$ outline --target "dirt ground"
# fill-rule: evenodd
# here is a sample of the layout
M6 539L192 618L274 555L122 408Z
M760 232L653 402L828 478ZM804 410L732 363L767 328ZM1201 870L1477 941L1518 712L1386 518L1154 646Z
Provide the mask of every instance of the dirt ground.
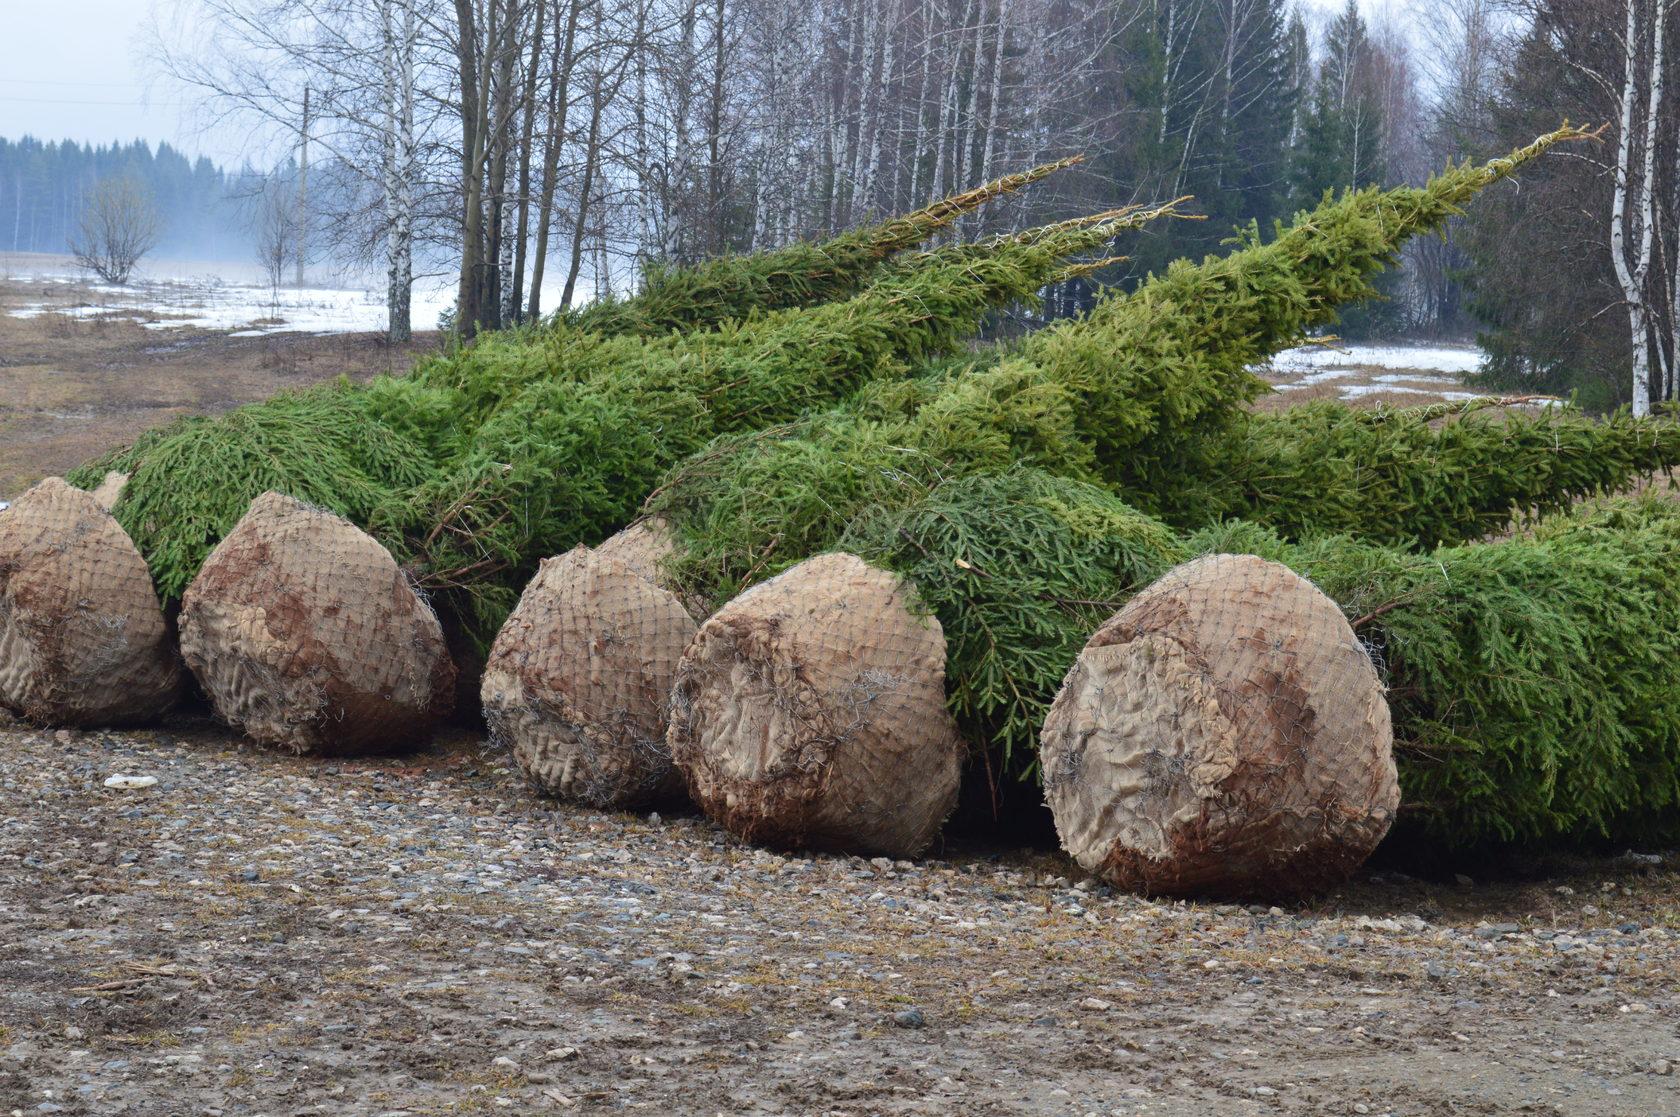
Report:
M1154 902L1108 892L1051 851L955 846L917 863L781 855L736 844L704 819L587 813L536 798L500 756L461 736L412 759L321 764L243 746L204 722L128 734L0 730L0 1113L223 1114L527 1112L733 1114L1680 1114L1680 865L1639 857L1563 866L1534 881L1432 883L1378 872L1309 905L1274 908ZM157 777L146 790L105 789L115 773Z
M144 322L168 322L167 314L72 316L68 311L99 307L100 299L86 284L0 279L0 500L13 496L44 475L62 473L147 429L186 414L212 413L343 374L362 380L382 371L407 369L417 353L437 348L437 334L419 334L412 345L393 351L378 334L230 336L229 331L181 327L151 330ZM10 311L44 304L47 311L28 318L14 317Z
M505 758L464 732L407 759L321 764L244 745L200 716L147 732L46 732L0 717L0 1114L430 1114L474 1112L839 1115L894 1114L1680 1114L1680 858L1636 855L1531 868L1520 878L1430 881L1374 870L1336 894L1285 908L1154 902L1110 893L1053 850L964 838L917 863L781 855L737 844L702 818L603 814L558 807L526 790ZM345 371L360 376L408 362L370 336L244 338L58 314L13 319L6 307L83 298L73 287L0 284L0 499L175 414L219 409ZM106 789L117 774L157 777L146 790Z

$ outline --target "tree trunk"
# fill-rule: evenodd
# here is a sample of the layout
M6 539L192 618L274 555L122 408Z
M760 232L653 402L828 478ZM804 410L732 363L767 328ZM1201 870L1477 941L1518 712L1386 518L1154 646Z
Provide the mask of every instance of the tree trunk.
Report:
M486 143L489 65L481 65L478 36L473 0L455 0L458 32L456 46L461 95L462 147L462 246L455 320L455 328L465 339L475 336L482 314L480 300L483 239L482 185ZM491 3L488 41L493 42L496 34L495 6Z
M414 51L417 34L413 0L382 0L380 11L387 115L385 145L387 164L385 170L388 342L397 345L411 339L412 253L413 200L415 168L414 121Z
M558 175L559 155L565 138L570 99L569 89L575 54L576 29L583 0L568 0L566 17L563 31L559 20L555 20L555 48L551 71L548 132L543 171L542 197L539 208L538 227L527 314L533 320L540 316L541 294Z
M523 285L526 268L529 227L531 185L530 179L533 132L537 114L535 98L544 44L544 22L548 0L538 0L530 54L520 110L524 115L518 159L518 190L517 213L514 225L514 254L511 285L507 293L505 317L511 322L518 322L523 316Z
M572 236L568 273L562 296L562 306L571 307L582 261L590 206L599 155L599 141L602 110L602 76L598 68L592 76L591 113L583 178L578 200L578 208Z
M1658 0L1653 24L1647 107L1643 124L1644 145L1638 209L1631 215L1633 239L1638 241L1638 256L1630 262L1628 240L1629 209L1639 84L1640 0L1625 0L1624 74L1618 124L1618 143L1612 210L1611 244L1612 260L1628 308L1632 371L1632 409L1637 417L1650 413L1652 360L1647 287L1652 254L1655 218L1655 146L1664 80L1666 2Z

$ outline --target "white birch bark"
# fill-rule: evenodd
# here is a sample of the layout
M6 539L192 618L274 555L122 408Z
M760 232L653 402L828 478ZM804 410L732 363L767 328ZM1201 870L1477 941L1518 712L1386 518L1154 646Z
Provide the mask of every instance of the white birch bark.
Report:
M412 254L416 160L414 122L414 54L418 31L412 0L381 0L379 9L386 108L384 183L386 228L388 340L395 345L411 338Z
M1647 288L1652 253L1655 199L1654 150L1663 83L1666 3L1657 0L1653 31L1645 120L1637 121L1641 77L1638 66L1641 35L1641 0L1624 0L1625 16L1623 85L1619 110L1617 151L1610 233L1613 266L1628 309L1632 366L1632 408L1636 417L1649 414L1651 387L1651 353ZM1633 189L1634 135L1642 122L1643 145L1639 203L1629 214ZM1630 238L1638 243L1637 256L1630 258Z

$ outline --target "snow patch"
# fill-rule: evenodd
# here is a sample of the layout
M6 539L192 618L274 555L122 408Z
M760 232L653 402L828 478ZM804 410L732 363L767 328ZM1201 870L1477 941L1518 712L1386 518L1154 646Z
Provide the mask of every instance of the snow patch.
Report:
M1402 370L1414 370L1461 375L1477 371L1484 356L1478 347L1467 345L1436 346L1374 345L1357 344L1344 346L1308 345L1280 352L1270 361L1270 371L1276 374L1341 371L1346 374L1361 366Z
M234 331L236 336L248 337L290 332L321 334L384 331L387 321L383 289L315 287L274 289L260 284L234 283L202 277L146 279L125 287L97 284L88 288L96 300L88 305L58 307L48 303L28 304L9 310L10 316L27 319L51 312L80 319L105 317L151 319L141 323L146 329L162 331L184 328ZM412 297L411 312L416 329L431 329L454 300L454 286L423 287L417 284ZM53 282L72 282L58 277L35 277Z

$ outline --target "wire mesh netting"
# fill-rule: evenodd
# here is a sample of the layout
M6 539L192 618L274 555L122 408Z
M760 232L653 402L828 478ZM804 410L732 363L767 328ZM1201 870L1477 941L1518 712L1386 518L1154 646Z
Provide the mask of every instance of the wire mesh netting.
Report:
M263 493L211 555L183 597L180 632L182 654L221 717L260 743L305 754L331 755L399 751L422 746L452 706L455 674L438 620L386 549L344 519L279 493Z
M677 664L697 626L675 597L637 569L613 556L634 550L619 545L607 551L579 547L558 558L545 560L494 644L485 674L482 692L484 710L494 741L509 747L523 772L540 790L560 798L603 808L644 807L681 794L681 778L672 765L666 738L666 709Z
M696 802L728 829L750 840L788 846L907 856L925 849L954 805L964 751L944 694L945 641L937 619L920 613L906 582L849 554L831 553L812 558L730 600L702 626L678 668L672 699L670 744Z
M0 516L0 704L40 723L63 725L118 725L150 721L172 706L181 692L182 672L145 563L127 535L95 497L50 477L27 491Z
M1064 845L1081 865L1123 887L1171 895L1213 891L1231 894L1306 891L1340 879L1364 860L1388 831L1400 800L1388 706L1374 665L1335 603L1288 568L1248 555L1215 554L1179 566L1143 591L1096 632L1074 665L1046 720L1042 740L1046 795Z

